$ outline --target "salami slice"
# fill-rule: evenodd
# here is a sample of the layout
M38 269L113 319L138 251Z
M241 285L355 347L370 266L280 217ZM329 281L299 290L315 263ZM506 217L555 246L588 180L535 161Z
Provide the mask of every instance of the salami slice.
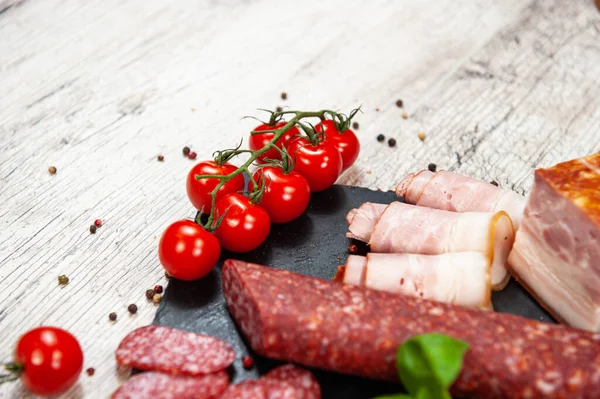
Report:
M321 391L319 383L311 372L305 369L296 366L292 364L288 364L273 369L266 374L263 379L282 381L286 382L293 386L296 390L300 399L321 399Z
M267 388L264 384L259 383L258 380L247 380L240 383L230 386L220 398L221 399L268 399L268 395Z
M395 364L397 348L406 340L419 334L440 333L468 342L470 348L465 355L463 368L450 392L459 397L496 399L509 398L600 398L600 335L563 326L543 323L504 313L488 312L422 299L336 283L279 269L228 259L222 269L223 292L229 310L254 351L266 357L347 374L382 380L399 381Z
M258 382L261 385L266 388L267 394L267 399L303 399L302 393L303 394L302 390L296 388L289 383L281 380L261 378Z
M121 342L116 351L116 359L118 364L142 370L160 371L172 374L193 375L207 374L223 370L232 364L235 358L235 352L230 344L217 338L162 326L150 325L135 330L128 334Z
M220 372L198 376L184 376L172 375L159 372L146 372L138 374L132 377L115 391L110 399L216 399L220 397L227 388L229 384L229 378L226 371L220 371Z

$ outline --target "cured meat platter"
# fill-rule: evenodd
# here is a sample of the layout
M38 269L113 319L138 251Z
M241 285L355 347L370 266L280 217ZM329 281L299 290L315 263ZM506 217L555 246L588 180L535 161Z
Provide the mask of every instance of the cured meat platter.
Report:
M365 246L346 237L348 227L346 216L348 212L366 202L382 203L387 204L398 200L394 192L375 191L364 188L335 185L328 190L313 194L307 211L293 222L281 225L274 225L266 242L254 251L242 255L223 252L218 266L205 278L191 282L171 279L154 321L157 324L213 336L224 339L233 345L237 355L231 371L232 383L261 376L282 363L264 358L252 352L227 310L222 292L221 267L224 259L237 259L278 268L283 268L297 273L330 280L335 276L338 265L342 265L347 261L349 244L357 244L360 251L366 251ZM401 386L318 370L312 370L321 385L323 398L372 398L379 395L397 393L401 390ZM552 317L518 284L512 279L504 290L493 293L492 302L495 311L509 313L540 321L553 322ZM243 368L242 357L248 355L254 359L254 367Z

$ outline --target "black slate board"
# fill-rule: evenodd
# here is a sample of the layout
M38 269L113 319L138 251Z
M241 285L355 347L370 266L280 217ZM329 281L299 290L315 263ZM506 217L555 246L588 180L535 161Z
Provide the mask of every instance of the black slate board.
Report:
M219 337L231 343L236 350L237 358L231 371L233 382L257 378L280 363L256 355L248 348L227 311L221 289L220 270L223 260L230 258L240 259L330 280L335 274L338 265L344 264L348 254L347 248L352 241L344 237L348 227L345 218L349 210L367 202L389 203L398 199L393 192L375 191L363 188L337 185L321 193L313 194L308 210L299 219L284 225L273 225L269 238L261 247L250 253L241 255L223 252L221 262L208 276L197 282L184 282L171 279L155 319L154 323ZM379 395L400 392L401 388L396 385L312 369L321 385L324 399L368 399ZM513 280L502 292L494 293L493 302L495 311L510 313L542 321L553 322L552 318ZM246 371L241 365L241 357L248 354L255 358L255 367Z

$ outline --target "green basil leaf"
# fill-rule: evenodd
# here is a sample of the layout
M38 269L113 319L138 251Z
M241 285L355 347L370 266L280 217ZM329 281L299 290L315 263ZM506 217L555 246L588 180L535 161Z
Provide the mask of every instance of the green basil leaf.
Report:
M453 399L447 390L448 389L437 387L429 386L419 388L419 389L413 399Z
M401 394L396 394L381 396L372 399L415 399L411 396L406 394L399 393Z
M398 350L396 365L402 382L409 393L415 395L421 387L428 387L434 392L443 391L451 385L459 374L462 367L462 361L465 353L468 349L468 344L441 334L427 334L414 337L403 343Z

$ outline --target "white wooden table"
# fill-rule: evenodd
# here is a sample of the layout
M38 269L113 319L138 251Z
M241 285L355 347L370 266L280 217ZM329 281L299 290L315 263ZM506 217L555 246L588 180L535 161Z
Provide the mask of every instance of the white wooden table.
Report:
M152 321L157 307L145 300L144 290L165 281L156 253L158 237L170 222L195 215L186 197L184 181L192 162L181 155L181 148L190 144L202 160L216 149L234 146L255 124L240 117L257 113L255 108L283 106L300 109L334 108L348 111L361 103L365 112L357 118L362 151L358 161L338 182L390 190L407 173L435 163L440 167L498 183L524 193L530 188L533 169L600 150L600 14L591 0L379 0L368 2L353 0L296 1L290 0L185 0L169 2L149 0L0 0L0 54L0 360L10 360L18 335L39 324L62 326L77 335L85 352L85 367L95 367L95 376L81 375L78 385L63 397L107 398L124 377L118 375L113 352L124 334ZM18 384L0 386L0 397L27 397ZM374 140L380 132L400 143L394 150ZM87 230L96 217L105 222L94 236ZM56 282L58 274L67 274L72 281L62 289ZM134 302L140 309L131 317L125 308ZM394 103L404 99L408 120ZM114 324L107 319L112 310L120 317ZM428 135L423 143L416 136L421 129ZM52 164L59 170L53 177L47 171ZM280 99L281 91L289 93L287 102ZM165 162L157 162L156 155L164 154Z

